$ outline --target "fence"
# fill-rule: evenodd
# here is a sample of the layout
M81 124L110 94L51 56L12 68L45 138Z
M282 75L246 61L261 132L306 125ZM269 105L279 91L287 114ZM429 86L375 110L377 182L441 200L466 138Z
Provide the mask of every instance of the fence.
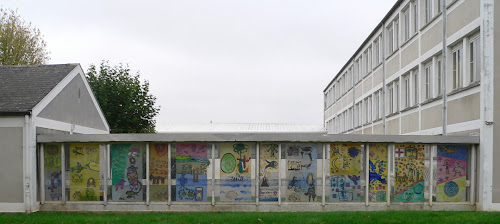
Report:
M474 210L477 196L476 168L478 136L397 136L353 135L245 133L235 134L186 133L182 134L131 134L38 136L39 148L39 186L40 210L46 211L302 211L375 210L409 209L414 210Z

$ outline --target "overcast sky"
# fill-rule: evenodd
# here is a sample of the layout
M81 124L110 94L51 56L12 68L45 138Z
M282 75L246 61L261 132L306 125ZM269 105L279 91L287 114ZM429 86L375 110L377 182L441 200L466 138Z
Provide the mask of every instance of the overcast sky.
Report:
M351 1L329 0L208 0L146 1L98 1L2 0L2 8L18 9L20 15L41 30L51 57L50 63L80 63L86 72L89 64L99 64L101 60L109 60L111 64L128 63L132 71L140 71L142 79L149 80L151 92L157 97L157 104L162 107L157 122L157 130L168 123L270 123L323 124L323 90L397 0L359 0Z

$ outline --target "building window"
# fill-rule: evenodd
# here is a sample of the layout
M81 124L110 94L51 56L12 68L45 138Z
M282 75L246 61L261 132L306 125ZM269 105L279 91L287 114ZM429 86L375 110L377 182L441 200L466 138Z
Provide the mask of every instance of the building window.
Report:
M432 61L425 66L424 88L425 94L425 100L432 98L432 94L431 81L433 76L432 75Z
M453 89L456 89L461 87L462 73L462 64L461 62L463 57L462 54L462 47L460 46L453 51L452 56L452 85Z
M436 92L438 97L439 96L442 94L442 74L443 70L442 63L442 58L438 58L436 62L436 66L437 82L436 88L437 90Z
M402 12L403 16L403 42L405 42L410 38L411 32L410 23L411 25L410 18L410 14L411 8L409 7Z
M441 1L443 0L437 0L437 14L441 13L442 11L442 6Z
M418 9L417 11L418 5L416 1L414 1L410 4L412 4L413 12L413 32L414 34L418 32Z
M425 0L425 18L426 23L428 23L432 20L433 16L433 0Z
M413 79L414 91L414 105L417 105L419 102L419 93L418 76L418 68L413 70L413 77L414 81Z
M404 103L403 101L404 108L410 107L411 103L411 90L412 88L410 84L410 74L406 74L408 75L403 76L403 94Z
M354 78L354 84L357 84L358 83L359 75L359 69L358 67L359 59L355 61L353 66Z
M388 54L390 54L397 50L397 49L399 45L398 37L399 29L399 25L398 18L395 19L395 20L391 22L387 28L387 37L388 35L387 42L387 48Z
M470 68L469 66L470 72L469 70L470 79L470 83L474 83L475 82L480 81L480 41L479 37L475 37L477 38L472 39L469 44L470 48L469 50L470 54L469 63Z
M388 28L388 52L390 55L393 51L394 53L394 26L391 24Z
M368 46L367 55L367 73L371 72L372 64L372 50L371 45L369 48Z
M377 90L374 94L374 111L373 109L374 114L374 118L375 120L379 118L379 93Z
M373 68L374 67L378 66L380 58L379 56L381 55L379 55L380 49L379 51L380 43L378 37L377 38L374 42L373 45L374 46L373 49L373 60L374 64Z

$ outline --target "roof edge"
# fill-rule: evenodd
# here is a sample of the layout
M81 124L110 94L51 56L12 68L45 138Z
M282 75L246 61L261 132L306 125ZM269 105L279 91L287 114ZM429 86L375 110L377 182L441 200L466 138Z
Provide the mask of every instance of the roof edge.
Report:
M329 87L350 63L363 48L375 34L378 30L390 17L396 10L401 4L404 0L398 0L384 17L381 22L377 25L369 35L351 57L328 84L322 92L326 92Z

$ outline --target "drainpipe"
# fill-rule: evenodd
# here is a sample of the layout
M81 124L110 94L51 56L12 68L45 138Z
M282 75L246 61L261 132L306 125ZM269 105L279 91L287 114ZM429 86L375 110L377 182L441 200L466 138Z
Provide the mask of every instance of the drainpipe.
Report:
M447 46L446 13L446 0L440 0L442 4L441 3L442 9L443 38L442 57L442 76L441 74L442 82L442 88L443 104L442 127L442 135L447 135L447 96L446 83L447 77L446 73L447 69L447 59L446 55L447 51Z
M30 181L31 162L30 158L29 147L30 140L29 142L29 127L30 129L29 120L29 116L31 115L25 115L24 126L24 145L23 149L24 167L23 166L24 172L24 178L25 194L24 198L25 208L25 213L31 213Z

